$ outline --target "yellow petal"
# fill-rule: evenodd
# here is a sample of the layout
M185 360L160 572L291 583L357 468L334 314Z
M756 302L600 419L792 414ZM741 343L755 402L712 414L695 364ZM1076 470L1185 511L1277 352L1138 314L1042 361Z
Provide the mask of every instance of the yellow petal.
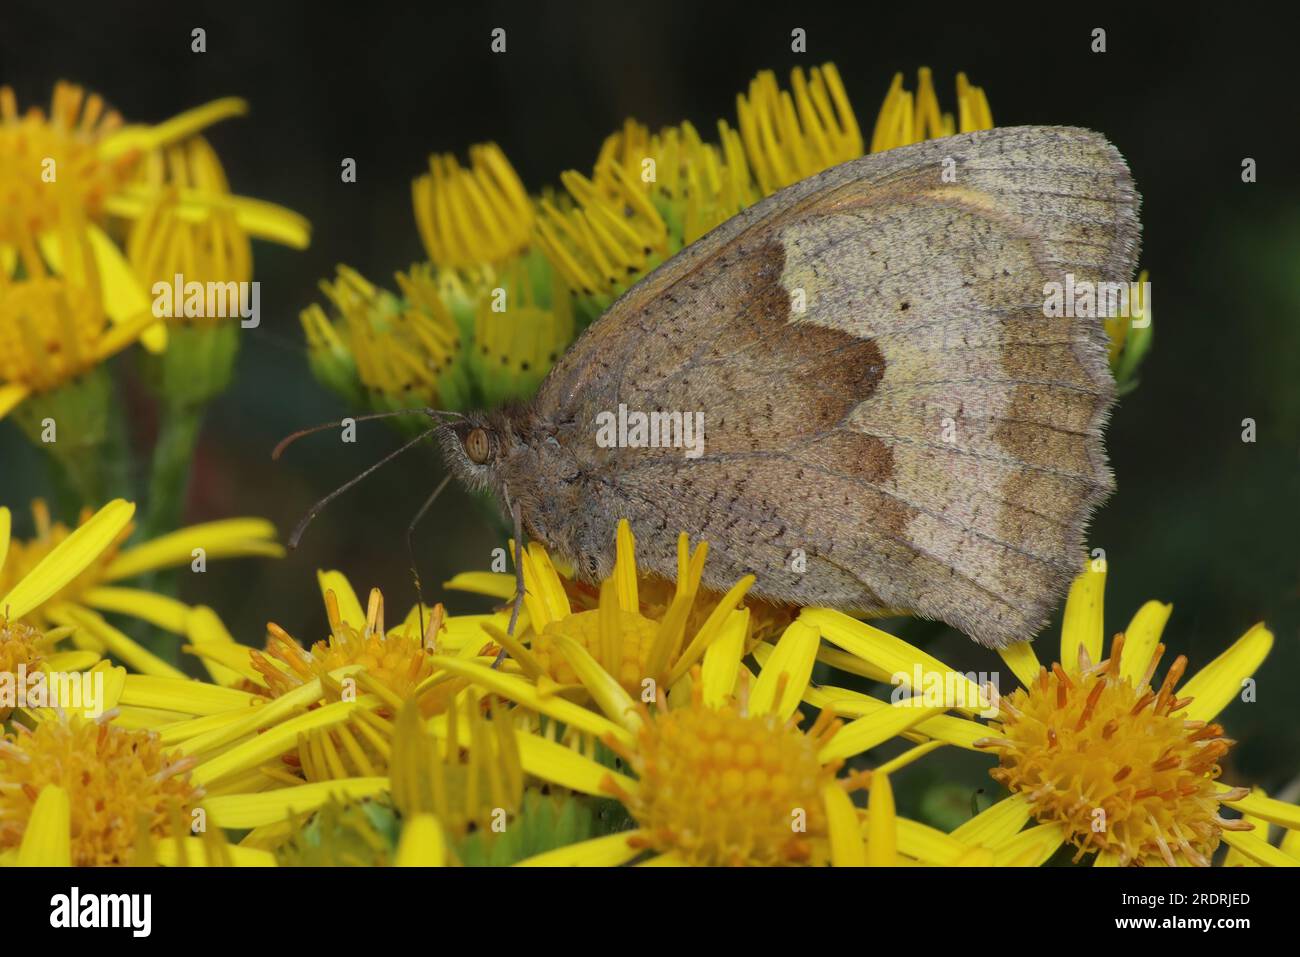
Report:
M969 750L984 752L981 748L976 747L975 742L990 737L990 727L971 720L944 714L927 719L916 725L909 739L916 740L926 737ZM837 715L852 718L863 717L891 707L889 703L856 691L830 686L810 687L805 695L805 701L818 708L828 708Z
M545 549L534 543L529 548L526 553L531 557L532 579L525 584L528 589L536 589L546 607L550 620L560 620L571 613L571 607L561 579Z
M630 746L634 737L622 727L588 709L554 695L542 695L534 686L523 680L477 663L443 656L432 656L430 659L434 666L471 680L482 688L502 695L526 707L596 736L611 734Z
M642 867L686 867L690 865L685 859L675 852L668 852L648 859L635 866Z
M226 776L256 767L267 760L275 758L296 746L299 733L329 728L347 721L355 710L374 707L379 703L370 696L364 696L353 702L341 701L324 706L278 724L222 753L210 758L197 766L192 773L194 783L205 786ZM261 710L264 714L270 708L265 705Z
M579 842L536 855L518 862L516 866L525 867L583 866L596 867L611 867L623 864L639 855L642 849L631 845L630 839L640 835L640 831L625 831Z
M1008 841L1021 831L1030 818L1029 801L1017 793L994 804L955 829L951 836L967 844L988 847L996 847Z
M300 814L314 811L332 798L342 801L371 797L389 791L388 777L364 777L339 779L277 789L261 793L225 795L203 798L201 805L207 813L210 825L235 829L246 829L285 820L291 814Z
M997 866L1040 866L1050 859L1065 842L1064 829L1058 824L1046 824L1033 827L1020 832L1013 837L993 848Z
M1003 648L998 649L999 655L1024 687L1029 687L1038 675L1041 665L1029 641L1022 641L1013 643Z
M71 839L70 802L68 793L61 787L48 784L42 788L32 809L18 853L17 864L23 866L66 867L71 865Z
M88 590L80 596L80 602L98 610L121 614L140 619L175 634L184 634L190 607L175 599L138 589L111 587L100 587Z
M1184 712L1187 719L1211 721L1235 698L1241 694L1245 681L1253 675L1272 648L1274 638L1272 633L1261 623L1254 626L1225 651L1200 670L1176 692L1180 698L1190 696L1194 699Z
M179 866L184 859L191 866L209 866L207 842L201 838L187 837L178 839L185 844L183 854L176 837L170 837L156 844L155 852L157 863L163 866ZM224 845L219 852L233 867L276 867L278 862L273 852L266 850L236 845ZM218 863L227 863L224 859Z
M1265 820L1291 830L1300 830L1300 807L1294 804L1266 796L1257 790L1253 790L1246 797L1226 803L1247 815Z
M317 575L318 583L322 599L332 591L338 606L339 614L342 621L358 631L362 631L366 628L367 616L365 610L346 576L341 572L333 570L318 570Z
M444 589L463 591L509 601L514 597L516 583L514 576L502 573L484 572L464 572L443 583Z
M1283 850L1274 847L1261 837L1252 832L1238 831L1223 831L1222 838L1230 847L1263 866L1289 867L1297 866L1296 860Z
M620 518L616 533L616 561L614 575L616 582L619 605L624 612L640 613L638 586L635 559L635 540L627 520Z
M101 298L105 312L114 324L124 324L147 316L152 317L152 303L146 293L140 280L119 248L109 236L96 225L92 224L86 230L101 280ZM146 348L155 353L162 351L166 343L166 331L163 322L152 323L141 338ZM43 245L42 250L48 257L51 251ZM62 267L52 263L56 270Z
M824 786L822 794L827 816L832 866L841 867L860 867L867 864L867 851L863 841L858 812L850 797L837 782L833 781Z
M901 734L923 720L942 713L944 709L940 707L919 707L908 704L888 707L843 726L819 753L819 761L826 762L839 758L847 758L863 752Z
M249 735L300 714L305 709L310 708L322 700L323 691L321 679L315 678L261 706L238 720L188 741L182 749L183 753L194 756L220 749L244 736ZM336 678L359 671L359 666L348 666L329 673Z
M611 792L603 786L607 776L626 791L636 791L636 782L584 756L576 751L534 734L519 732L517 739L521 764L527 773L567 788L600 797L609 797Z
M214 212L225 212L231 214L238 229L254 238L263 239L296 249L305 249L310 245L311 225L305 217L282 206L253 198L208 190L181 187L168 189L175 201L170 210L178 220L188 223L204 223L210 221ZM134 185L125 187L106 199L104 207L109 214L127 219L141 219L156 201L158 191L155 187Z
M435 817L430 814L417 814L404 824L393 864L399 867L441 867L446 865L446 844L442 829Z
M751 692L748 711L755 715L772 713L783 719L788 718L793 714L802 698L810 680L820 639L817 629L798 619L788 626L761 670L757 681Z
M875 768L875 773L884 774L892 774L918 760L926 754L945 746L945 742L939 741L927 741L906 751Z
M72 581L108 548L131 520L135 509L133 504L118 499L110 502L47 554L0 602L0 609L6 609L11 619L21 619L50 598Z
M72 605L59 605L49 610L51 618L60 622L72 624L86 631L103 645L106 650L136 671L143 674L186 679L183 672L169 664L108 623L94 611Z
M2 572L4 567L9 547L11 535L11 513L7 507L0 506L0 572Z
M1071 585L1065 609L1061 635L1060 662L1068 671L1077 669L1080 645L1084 647L1091 662L1100 662L1104 644L1104 593L1108 563L1103 559L1095 559L1086 562L1083 572L1076 577Z
M1280 847L1280 849L1294 859L1296 866L1300 866L1300 831L1294 830L1285 830Z
M127 674L120 704L174 711L195 716L240 711L260 703L258 696L242 691L184 677L162 677L134 674Z
M640 710L626 690L581 646L570 638L563 636L556 636L557 644L582 683L607 717L634 733L639 731L643 724Z
M54 652L44 659L44 664L50 672L61 672L66 673L84 671L90 668L100 660L100 656L97 652L77 650L79 651Z
M749 609L741 609L730 613L722 627L720 635L706 650L702 667L701 684L704 705L711 708L721 707L732 695L743 655L745 640L749 625Z
M105 580L116 581L161 569L190 564L194 559L194 550L202 548L207 559L248 556L283 556L283 548L274 541L276 530L273 524L263 519L237 518L196 525L165 535L121 553L106 569Z
M686 649L680 656L670 672L668 682L669 687L674 686L690 669L698 659L717 638L723 626L755 581L755 576L750 574L744 576L732 585L715 606Z
M799 618L816 627L824 638L870 664L889 680L895 677L903 684L910 687L915 685L916 669L921 669L922 681L937 680L941 687L948 687L944 680L962 683L956 690L958 700L975 704L956 709L968 713L979 711L980 691L976 684L929 655L899 638L838 611L822 608L805 608ZM934 673L935 679L926 678L929 673Z
M164 727L152 729L158 731L160 742L165 745L174 745L189 741L200 735L228 728L237 723L250 717L260 706L239 711L230 711L174 721Z
M1135 686L1146 674L1153 654L1173 609L1173 605L1149 600L1135 614L1126 631L1120 664L1120 676L1129 680Z
M30 390L27 386L16 383L0 383L0 419L2 419L30 395Z
M876 771L872 776L868 811L866 861L869 866L894 866L897 862L898 837L897 832L897 818L892 790L887 775Z
M110 661L98 661L90 672L102 674L104 683L103 704L104 710L107 711L117 707L124 691L127 672L125 668L120 666L114 666Z
M185 139L224 119L244 115L248 112L248 102L236 97L226 97L195 107L156 125L132 125L123 127L106 138L99 146L98 153L102 159L116 158L132 151L148 152Z
M901 817L896 819L897 837L897 848L900 854L930 865L946 866L968 857L973 849L941 831L918 822ZM968 866L975 861L966 861Z
M227 687L238 685L246 676L259 685L265 686L265 678L253 668L248 648L237 644L214 611L206 606L200 606L191 610L185 624L185 633L190 643L187 650L199 656L211 677L217 684ZM217 661L211 654L218 649L232 651L243 668L242 672Z
M312 227L307 219L294 211L274 203L243 196L223 197L233 210L237 226L252 236L299 250L309 248Z

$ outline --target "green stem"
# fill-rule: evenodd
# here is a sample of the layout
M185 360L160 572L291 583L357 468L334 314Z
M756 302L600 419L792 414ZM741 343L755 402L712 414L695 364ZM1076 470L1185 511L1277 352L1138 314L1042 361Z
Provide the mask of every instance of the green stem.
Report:
M141 528L141 539L147 541L177 529L182 521L189 488L191 466L205 412L205 406L189 404L177 405L164 403L160 411L160 429L151 467L146 513Z

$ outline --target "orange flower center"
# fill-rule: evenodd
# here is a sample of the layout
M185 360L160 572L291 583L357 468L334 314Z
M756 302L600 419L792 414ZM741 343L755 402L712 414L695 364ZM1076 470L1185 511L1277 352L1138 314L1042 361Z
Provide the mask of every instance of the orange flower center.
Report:
M990 773L1013 792L1027 796L1039 823L1060 823L1081 857L1088 850L1104 850L1116 854L1122 863L1154 863L1207 865L1219 844L1223 827L1214 781L1220 774L1219 762L1231 745L1219 726L1178 716L1190 699L1176 699L1173 691L1187 663L1182 655L1174 662L1158 692L1151 689L1149 677L1137 687L1118 673L1124 638L1117 636L1109 661L1068 673L1057 663L1050 672L1043 668L1030 689L1020 689L1001 702L1003 739L989 744L1000 749L1000 767ZM1164 648L1159 646L1150 667L1152 672Z

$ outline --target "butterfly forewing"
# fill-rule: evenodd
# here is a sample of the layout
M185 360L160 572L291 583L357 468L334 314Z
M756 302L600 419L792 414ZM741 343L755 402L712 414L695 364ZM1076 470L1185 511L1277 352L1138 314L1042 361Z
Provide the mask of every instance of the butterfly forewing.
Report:
M891 608L945 621L990 646L1034 635L1080 566L1086 521L1113 486L1101 433L1114 392L1101 318L1048 315L1046 292L1051 283L1128 282L1134 271L1139 233L1136 192L1120 155L1098 134L1070 128L1008 128L946 138L855 160L779 192L710 233L636 285L581 337L544 382L534 409L541 419L559 424L558 441L577 464L584 533L576 543L580 568L608 569L614 521L625 516L638 536L638 559L665 576L675 574L677 531L711 543L705 583L722 589L747 571L757 575L755 593L778 600L864 611ZM695 458L681 448L598 444L597 423L620 409L702 416L703 442Z

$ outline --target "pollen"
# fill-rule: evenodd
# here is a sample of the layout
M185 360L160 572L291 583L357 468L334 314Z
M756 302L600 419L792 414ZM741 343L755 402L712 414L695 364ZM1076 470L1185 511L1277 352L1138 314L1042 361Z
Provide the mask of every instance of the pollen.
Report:
M1110 659L1094 665L1082 659L1079 670L1068 672L1058 664L1040 670L1037 681L1001 700L1003 738L983 742L1000 750L1000 767L990 773L1013 792L1026 796L1039 823L1061 823L1080 857L1091 851L1109 851L1123 864L1208 865L1224 831L1242 826L1217 815L1222 794L1215 791L1220 762L1234 742L1224 738L1221 726L1179 716L1191 698L1178 699L1173 690L1183 675L1187 660L1179 655L1156 690L1149 683L1164 649L1159 645L1144 678L1137 687L1119 674L1124 635L1114 640Z
M188 781L193 759L179 757L163 750L156 733L119 727L74 716L40 722L33 731L20 727L0 741L0 850L19 847L38 795L47 784L62 787L70 795L71 862L79 867L129 864L142 828L155 837L166 836L179 808L184 815L203 793Z
M611 744L639 776L637 792L618 795L642 828L644 844L661 853L673 853L693 865L773 866L817 863L824 854L827 825L821 790L834 780L841 762L822 763L817 754L838 729L840 723L825 711L807 733L799 730L797 716L787 720L771 714L748 714L742 699L714 709L703 705L697 693L689 706L661 713L644 724L635 750ZM860 785L856 779L844 779L849 790Z

